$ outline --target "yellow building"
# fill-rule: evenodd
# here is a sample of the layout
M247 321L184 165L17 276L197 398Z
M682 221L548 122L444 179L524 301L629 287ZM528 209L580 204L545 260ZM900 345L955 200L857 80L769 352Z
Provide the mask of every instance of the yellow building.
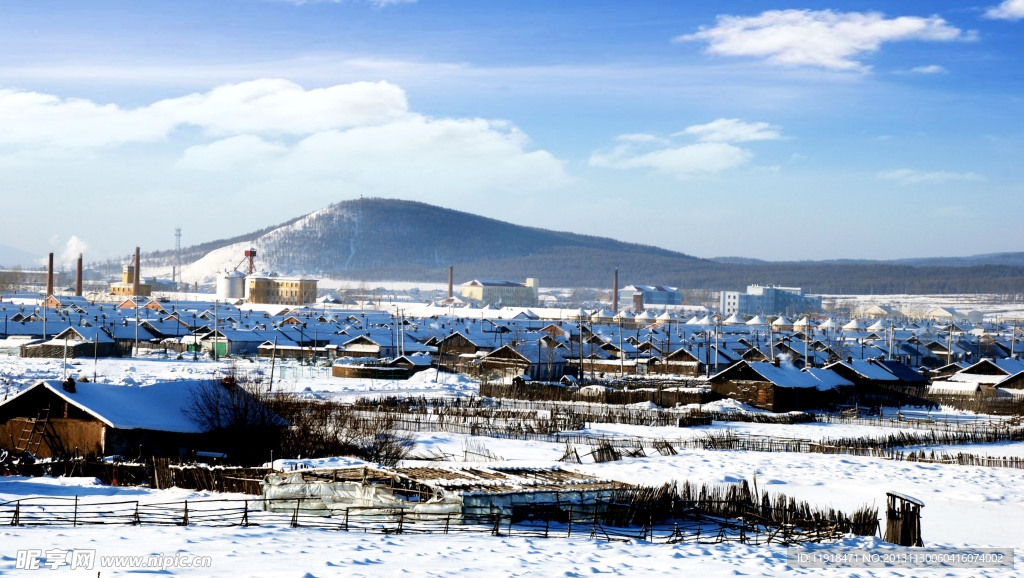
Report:
M529 307L537 307L538 299L538 287L537 280L529 277L524 284L510 281L497 281L475 280L461 285L461 293L462 297L494 306Z
M312 303L317 299L317 280L294 277L278 277L254 274L247 277L246 293L249 302L255 304L302 305Z
M146 297L151 296L152 290L152 285L140 282L138 286L138 292L135 291L134 281L135 273L135 266L133 262L123 266L121 282L112 283L110 287L110 292L115 295L122 296L142 296Z

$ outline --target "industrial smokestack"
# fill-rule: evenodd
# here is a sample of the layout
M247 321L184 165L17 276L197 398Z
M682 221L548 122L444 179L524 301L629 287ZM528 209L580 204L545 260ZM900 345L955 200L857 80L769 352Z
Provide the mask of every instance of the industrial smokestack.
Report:
M54 290L54 254L51 252L48 257L48 268L47 277L46 298L53 294Z
M614 271L613 281L612 298L612 310L614 313L618 313L618 272L617 267Z
M77 260L76 278L75 291L75 296L82 296L83 292L83 255L80 253Z
M448 297L449 301L453 299L453 266L449 266L448 285Z
M133 296L139 296L140 276L140 251L139 247L135 247L135 251L134 264L135 262L133 281Z

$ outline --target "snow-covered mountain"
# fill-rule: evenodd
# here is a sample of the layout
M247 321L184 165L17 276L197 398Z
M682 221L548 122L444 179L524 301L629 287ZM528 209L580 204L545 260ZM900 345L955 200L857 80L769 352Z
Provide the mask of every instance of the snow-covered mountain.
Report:
M608 239L525 227L466 213L415 202L383 199L361 199L339 203L254 235L205 245L210 250L199 256L192 247L182 252L198 258L183 263L182 278L187 281L210 282L223 272L241 265L246 248L257 249L256 268L283 274L301 274L338 278L403 278L427 280L446 274L449 264L459 269L460 276L537 277L567 279L578 274L583 265L599 267L601 278L610 276L612 266L602 262L641 262L652 257L672 261L698 261L692 257L667 250ZM147 275L169 276L174 253L166 251L145 256L142 263Z
M719 261L695 258L678 252L611 239L522 226L463 212L410 201L370 198L341 202L282 224L245 235L183 248L182 280L206 283L241 264L247 247L257 248L257 270L344 280L445 282L449 265L454 266L457 284L474 278L521 280L533 276L546 286L611 287L612 270L618 267L621 284L659 284L709 290L741 289L752 283L803 287L810 293L910 294L977 293L1019 294L1024 282L1024 268L1010 262L956 266L929 261L919 264L892 262L769 262L735 259ZM143 274L169 278L175 252L163 251L143 255ZM763 241L786 244L794 240L781 229ZM656 223L672 229L685 236L684 224Z

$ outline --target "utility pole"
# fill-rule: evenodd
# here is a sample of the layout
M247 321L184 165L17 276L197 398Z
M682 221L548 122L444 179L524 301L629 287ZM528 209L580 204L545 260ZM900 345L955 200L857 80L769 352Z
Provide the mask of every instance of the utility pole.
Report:
M219 314L218 310L219 300L215 300L215 315L214 338L214 347L213 345L214 353L214 361L219 361L218 344L219 346Z
M953 323L951 319L949 326L947 348L947 365L951 364L952 354L952 345Z

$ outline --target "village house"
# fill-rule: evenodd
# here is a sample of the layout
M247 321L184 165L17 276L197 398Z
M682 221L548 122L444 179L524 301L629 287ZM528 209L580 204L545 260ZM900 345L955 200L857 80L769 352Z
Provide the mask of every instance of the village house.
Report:
M791 365L782 365L777 359L775 363L742 361L711 377L710 384L713 392L759 408L775 412L781 412L821 408L841 401L854 385L830 370L803 371Z
M64 455L101 456L119 455L128 458L143 456L188 457L192 451L212 449L211 441L205 434L202 427L186 417L186 410L192 402L189 389L206 382L192 381L166 382L143 386L125 386L70 380L66 382L56 381L41 381L0 403L0 447L16 452L28 451L38 458L56 457Z

